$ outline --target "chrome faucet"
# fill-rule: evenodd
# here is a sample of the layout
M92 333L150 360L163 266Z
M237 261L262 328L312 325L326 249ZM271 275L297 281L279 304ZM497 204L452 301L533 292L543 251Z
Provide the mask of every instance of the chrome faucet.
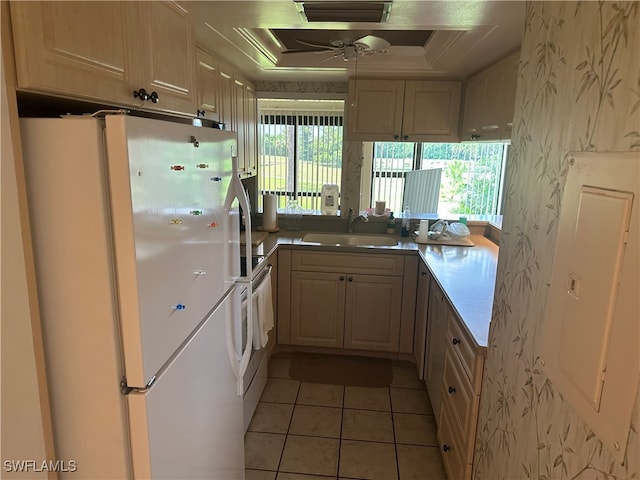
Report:
M368 217L366 214L362 214L356 217L354 217L354 213L353 208L350 208L348 214L348 233L353 233L356 224L361 221L365 223L369 221Z

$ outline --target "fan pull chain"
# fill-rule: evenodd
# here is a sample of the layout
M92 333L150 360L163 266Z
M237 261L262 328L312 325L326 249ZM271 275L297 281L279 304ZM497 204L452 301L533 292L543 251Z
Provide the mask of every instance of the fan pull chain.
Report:
M354 94L353 101L350 106L353 107L357 107L357 92L358 68L358 57L356 54L355 61L355 68L354 89Z

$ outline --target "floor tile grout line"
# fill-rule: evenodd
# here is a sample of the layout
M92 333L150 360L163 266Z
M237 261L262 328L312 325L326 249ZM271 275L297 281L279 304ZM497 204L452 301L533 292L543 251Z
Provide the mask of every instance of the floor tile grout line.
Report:
M342 399L341 406L342 404L341 413L340 430L339 434L338 449L336 471L336 480L339 480L340 474L340 464L342 441L342 436L344 417L344 409L346 393L346 386L343 385L342 394Z
M394 414L392 401L391 394L391 387L389 387L389 399L391 406L391 415L392 427L394 443L394 452L396 463L396 469L397 479L400 480L400 473L398 455L397 447L397 443L395 427Z
M301 383L299 381L298 384L296 394L293 405L293 407L289 421L286 434L285 435L285 439L277 466L276 475L277 478L280 468L286 447L290 429L291 429L291 425L293 420L293 416L295 412L295 406L297 402L298 396L299 396Z

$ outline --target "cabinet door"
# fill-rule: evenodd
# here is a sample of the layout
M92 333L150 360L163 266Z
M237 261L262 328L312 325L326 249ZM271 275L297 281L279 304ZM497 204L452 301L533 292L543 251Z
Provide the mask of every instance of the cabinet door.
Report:
M255 175L257 172L258 152L257 133L258 118L256 93L252 86L248 84L245 93L245 112L246 148L245 157L246 155L245 167L247 175Z
M400 140L402 121L404 93L404 80L375 80L359 79L349 81L349 99L346 110L347 118L347 140L354 141L396 141Z
M141 107L180 113L195 113L196 107L194 71L194 53L190 15L182 6L172 2L136 2L140 10L139 32L140 42L129 47L137 50L142 66L143 75L137 88L143 88L149 92L156 91L159 97L158 103L154 104L148 101L141 103Z
M441 449L443 461L448 478L458 480L469 480L471 477L472 467L471 463L467 463L465 456L465 450L460 443L462 439L459 431L452 418L448 407L444 407L440 416L435 416L438 420L438 426L437 433Z
M402 277L395 277L348 274L347 279L344 348L398 352L402 301Z
M290 343L296 345L304 345L328 347L343 347L345 292L345 274L291 271L291 302Z
M421 380L425 378L425 366L426 342L427 331L428 311L429 289L430 277L428 268L421 262L419 273L417 289L417 296L415 314L414 352L418 376Z
M459 140L458 130L461 90L461 82L453 81L406 81L405 86L403 125L402 130L402 140L409 141L423 141L454 142Z
M484 99L487 82L487 76L482 74L478 74L468 80L465 87L465 95L463 115L462 140L469 140L476 135L480 135L483 118Z
M235 131L234 111L233 110L235 89L234 91L233 72L224 65L220 64L219 67L219 86L220 90L219 111L219 122L226 124L226 129Z
M196 49L197 74L198 116L203 116L212 120L218 121L218 108L220 92L219 89L219 78L218 63L216 59L202 50Z
M425 371L425 381L433 409L436 421L438 421L440 416L441 403L442 383L444 368L444 358L446 343L446 333L448 321L448 307L445 297L437 283L432 279L430 287L430 294L428 310L427 343L427 347Z
M520 50L506 58L502 66L501 73L502 95L501 99L500 118L501 131L500 140L510 140L511 136L515 106L515 101L517 85L517 79L519 66Z
M15 49L18 88L33 91L124 105L134 105L133 88L139 67L132 49L135 44L136 22L136 4L132 2L10 2L11 16Z

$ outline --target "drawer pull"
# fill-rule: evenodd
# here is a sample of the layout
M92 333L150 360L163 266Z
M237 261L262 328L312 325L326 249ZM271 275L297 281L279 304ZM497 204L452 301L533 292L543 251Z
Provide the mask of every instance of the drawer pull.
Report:
M456 392L456 388L451 386L449 386L448 389L448 393L451 394L455 393Z
M458 338L454 337L452 340L453 345L457 345L460 344L460 340Z
M442 448L444 452L452 451L450 450L452 449L449 445L445 444L444 444Z

